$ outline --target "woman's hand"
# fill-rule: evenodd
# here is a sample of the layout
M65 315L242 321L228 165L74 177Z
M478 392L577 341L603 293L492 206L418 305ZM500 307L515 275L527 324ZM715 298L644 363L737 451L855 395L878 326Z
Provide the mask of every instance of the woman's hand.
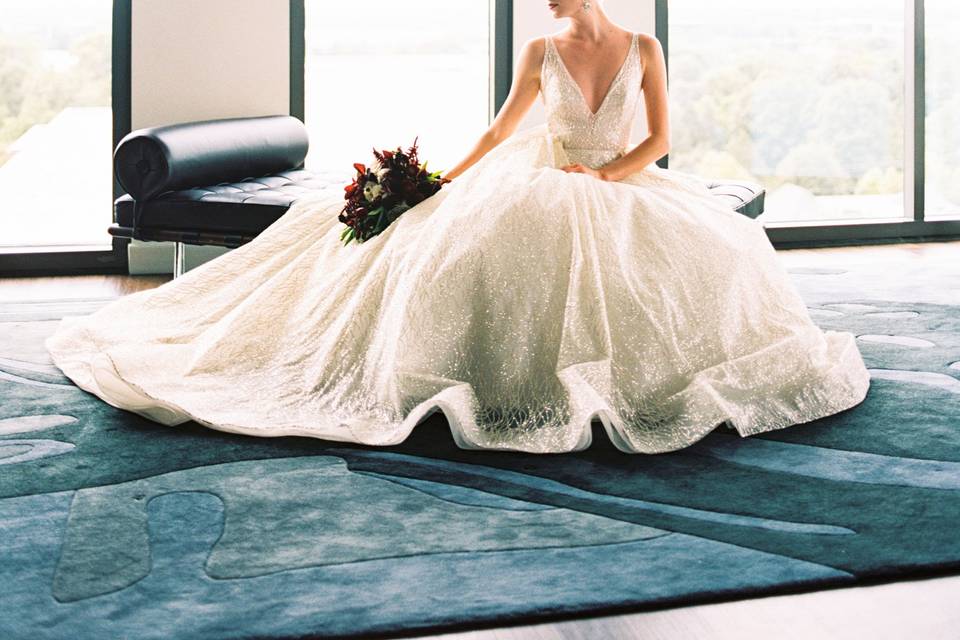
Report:
M570 173L581 173L589 175L601 180L607 181L607 177L602 170L598 170L578 163L562 166L561 170Z

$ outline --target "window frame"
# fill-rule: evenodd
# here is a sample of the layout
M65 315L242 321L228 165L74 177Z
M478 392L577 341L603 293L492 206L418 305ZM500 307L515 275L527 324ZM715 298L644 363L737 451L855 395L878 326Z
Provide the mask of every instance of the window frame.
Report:
M899 242L934 241L960 238L960 220L925 219L924 203L925 151L924 0L905 0L905 151L904 203L908 218L891 221L863 222L773 223L763 227L775 248L834 246ZM21 251L0 251L0 277L89 274L128 274L127 254L128 238L111 237L111 250L25 248ZM131 36L132 0L115 0L112 9L112 77L113 149L131 130ZM490 29L491 57L489 121L493 119L504 103L512 82L513 50L513 0L488 0L490 4ZM304 65L305 61L304 0L290 0L290 83L289 110L291 115L304 120ZM664 50L669 84L668 0L655 0L655 33ZM113 176L113 194L114 200L125 192ZM658 167L669 168L669 154L657 161ZM111 210L111 223L116 215Z
M129 274L127 247L131 239L111 236L110 250L68 249L61 247L51 251L49 247L26 247L0 252L0 277L96 274ZM112 8L111 94L113 123L112 148L116 148L122 138L131 132L132 115L131 78L132 0L114 0ZM488 0L490 4L490 91L489 120L492 121L506 99L512 80L513 0ZM289 114L305 121L305 0L289 0ZM113 201L126 193L113 174ZM111 223L116 222L115 212L111 206Z
M489 49L490 53L489 68L489 93L488 124L491 123L507 98L512 82L513 52L513 0L487 0L489 7ZM305 100L304 93L305 71L305 0L290 0L291 33L290 56L290 114L305 122Z
M924 197L925 173L925 51L924 0L905 0L904 52L905 56L904 163L904 218L851 223L840 221L806 223L802 222L781 222L764 224L764 229L775 248L804 248L901 242L940 241L960 238L960 219L925 220ZM655 0L656 35L662 45L667 66L667 82L669 88L668 0ZM669 157L665 156L656 163L663 168L668 168Z
M111 236L111 246L109 250L74 249L59 247L54 251L49 247L18 247L12 250L0 250L0 277L87 274L128 274L127 246L130 239ZM115 0L112 7L111 60L111 95L113 127L113 149L131 129L131 0ZM125 193L113 174L113 201ZM116 221L115 214L111 205L111 223Z

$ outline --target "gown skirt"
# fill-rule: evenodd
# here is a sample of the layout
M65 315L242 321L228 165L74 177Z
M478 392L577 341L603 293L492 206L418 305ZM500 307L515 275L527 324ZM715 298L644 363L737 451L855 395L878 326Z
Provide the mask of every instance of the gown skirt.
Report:
M687 447L720 426L746 436L815 420L861 403L870 380L853 335L816 327L760 224L726 207L695 176L651 165L616 183L560 169L570 158L542 124L514 134L436 194L404 213L379 236L343 247L337 215L345 203L340 188L320 190L302 198L256 238L156 288L122 296L89 315L65 317L45 343L54 363L78 385L112 405L172 427L191 420L212 429L264 437L293 435L378 446L400 444L427 415L442 410L458 447L556 453L587 449L592 439L591 421L599 419L612 443L626 453L660 453Z

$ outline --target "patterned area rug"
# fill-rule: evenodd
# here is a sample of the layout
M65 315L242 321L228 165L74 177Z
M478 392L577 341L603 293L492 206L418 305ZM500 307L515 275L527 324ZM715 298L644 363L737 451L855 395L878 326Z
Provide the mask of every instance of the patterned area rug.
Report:
M592 449L574 454L550 455L464 451L455 447L442 414L434 414L398 447L374 448L293 437L261 438L217 432L191 423L169 428L113 407L77 388L51 364L42 344L63 315L89 313L110 300L55 301L0 304L0 638L123 637L150 638L295 638L416 634L596 615L957 572L960 563L960 271L931 272L929 266L888 265L788 269L819 326L854 333L873 380L864 403L832 417L745 439L719 430L685 451L651 456L622 454L610 444L597 421Z

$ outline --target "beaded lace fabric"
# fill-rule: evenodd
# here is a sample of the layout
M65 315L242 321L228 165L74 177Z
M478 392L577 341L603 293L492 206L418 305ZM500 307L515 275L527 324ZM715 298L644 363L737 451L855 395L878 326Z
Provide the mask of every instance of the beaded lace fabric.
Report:
M397 445L430 413L443 411L457 445L465 449L504 449L538 453L577 451L591 445L591 421L598 418L615 447L630 453L666 452L688 446L721 425L745 436L815 420L861 403L870 380L852 334L821 330L813 322L759 223L719 204L698 177L651 165L616 183L559 169L574 161L597 167L626 151L641 88L642 68L635 35L629 52L597 113L592 113L549 37L540 80L548 122L515 133L437 194L406 212L380 235L364 243L342 246L337 215L343 204L340 188L309 193L251 242L218 257L157 288L126 295L87 316L65 316L45 344L55 364L80 387L119 407L172 427L190 420L214 429L265 437L295 435L375 445Z

